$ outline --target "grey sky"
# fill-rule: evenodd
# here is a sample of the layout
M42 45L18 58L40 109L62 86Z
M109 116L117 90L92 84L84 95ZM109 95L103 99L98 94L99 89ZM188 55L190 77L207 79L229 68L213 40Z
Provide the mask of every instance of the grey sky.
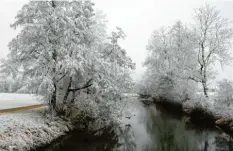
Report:
M114 30L116 26L120 27L124 30L127 35L126 39L121 43L133 60L137 64L135 74L133 75L134 79L139 79L143 71L142 63L145 58L146 54L145 48L152 31L164 25L170 25L174 23L178 19L186 23L190 22L192 19L192 13L194 8L198 8L206 2L205 0L92 0L96 4L96 8L103 10L107 17L108 23L108 31ZM12 23L17 12L23 5L29 1L26 0L2 0L0 7L0 17L1 21L0 28L0 59L6 56L8 49L7 45L10 40L15 36L17 32L9 27L10 23ZM223 0L215 1L209 0L209 3L216 5L220 9L223 16L233 19L233 1L228 0L228 1ZM233 76L232 68L224 68L224 72L219 76L223 77L228 78L233 80Z

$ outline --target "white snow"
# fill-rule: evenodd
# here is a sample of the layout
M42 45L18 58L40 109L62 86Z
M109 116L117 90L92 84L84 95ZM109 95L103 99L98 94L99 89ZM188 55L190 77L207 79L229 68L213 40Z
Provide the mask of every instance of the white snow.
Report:
M0 114L0 151L26 151L45 144L49 143L60 136L65 134L65 132L72 130L72 127L70 122L69 121L65 121L59 118L51 117L45 117L43 114L45 108L41 108L37 109L20 112L8 113Z
M45 106L41 108L24 111L8 113L0 113L0 151L26 151L39 146L44 145L48 143L72 129L72 127L69 121L66 122L59 118L51 117L44 117ZM28 106L33 105L42 104L42 97L37 96L28 94L1 93L0 94L0 110L10 108Z
M0 127L0 134L6 131L10 128L10 129L14 129L18 127L28 127L28 128L41 126L41 124L43 124L45 119L44 118L39 112L41 109L33 109L35 110L30 110L21 112L17 112L7 113L0 114L0 122L1 120Z
M0 93L0 109L12 108L17 107L27 106L41 104L43 103L40 101L40 97L33 95L29 94L25 94L9 93Z

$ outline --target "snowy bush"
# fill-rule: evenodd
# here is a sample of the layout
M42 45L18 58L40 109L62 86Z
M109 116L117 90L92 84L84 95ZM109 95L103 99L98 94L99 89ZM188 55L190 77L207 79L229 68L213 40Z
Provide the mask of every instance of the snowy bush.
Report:
M192 100L196 98L196 95L195 95L198 89L197 83L191 80L187 80L176 78L176 77L171 75L169 76L159 76L159 75L155 77L151 76L147 78L151 78L149 79L145 79L148 81L144 81L143 89L146 93L151 95L156 98L162 97L171 100L181 102L187 100Z
M218 82L218 85L216 93L216 101L215 103L223 105L228 106L232 105L233 101L233 83L230 81L225 79L223 80Z

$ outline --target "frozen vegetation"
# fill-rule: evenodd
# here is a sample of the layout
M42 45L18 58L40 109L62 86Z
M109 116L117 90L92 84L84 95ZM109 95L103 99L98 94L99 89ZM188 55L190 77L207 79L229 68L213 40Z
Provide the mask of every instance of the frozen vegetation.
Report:
M187 113L191 113L195 109L199 109L204 113L202 114L208 113L213 116L215 123L219 123L231 126L233 122L233 107L233 86L232 81L225 79L216 82L215 80L217 73L215 69L217 63L222 65L222 66L231 64L232 62L231 50L233 31L230 20L221 16L219 11L214 7L206 3L203 7L196 9L193 14L193 20L191 23L186 25L179 21L172 25L155 30L152 34L147 46L148 53L144 65L147 69L144 74L145 78L141 81L139 93L149 95L156 101L163 100L182 105L183 110Z
M141 84L141 90L151 95L155 98L161 97L180 102L198 102L203 105L212 102L223 104L232 102L232 85L230 81L220 81L218 85L213 85L215 78L216 71L214 70L217 63L221 63L222 66L231 63L231 58L230 53L233 31L230 27L231 22L227 19L222 17L216 8L207 4L202 7L195 10L193 14L194 18L190 25L186 25L179 21L178 21L173 25L155 30L151 36L147 46L148 54L144 64L147 68L144 79Z
M134 117L139 111L137 109L140 103L135 97L130 96L126 96L122 99L125 101L124 104L117 107L119 112L115 114L114 120L108 113L108 110L102 111L106 109L111 109L111 107L108 108L104 107L100 110L97 108L97 104L92 102L91 98L86 98L85 103L78 103L73 107L73 111L69 118L63 116L62 118L54 116L47 114L48 108L46 107L25 111L21 111L17 112L0 114L1 125L0 126L0 151L24 151L28 150L45 145L49 143L60 136L64 135L68 132L78 128L79 130L86 127L91 131L95 131L109 125L116 126L123 129L128 122L128 118ZM92 118L95 121L86 121L86 117ZM106 104L100 103L104 106ZM84 97L88 97L83 95L82 95ZM89 124L85 124L89 122Z
M42 96L44 101L49 107L51 114L62 115L67 115L71 107L77 102L85 103L85 98L80 95L86 93L88 98L91 98L93 102L101 105L105 103L106 106L113 106L112 110L109 109L110 112L115 113L114 106L119 103L123 94L131 89L133 85L130 75L131 71L136 67L124 49L119 45L119 41L123 40L126 36L122 29L118 27L111 33L106 33L106 20L102 12L94 10L94 5L91 1L79 0L77 1L31 1L23 6L16 16L14 22L11 27L16 28L20 27L21 30L17 36L12 39L9 44L9 53L6 59L2 60L1 69L1 91L20 92L28 93ZM13 81L8 81L9 77L12 77Z
M21 93L37 95L42 97L43 103L49 107L45 117L36 111L31 114L26 112L18 113L2 114L1 117L4 121L4 127L11 127L8 129L4 128L0 138L1 146L0 150L28 150L33 147L47 143L68 131L67 125L70 122L65 122L59 118L62 117L68 121L72 119L76 127L82 128L103 127L111 123L115 123L119 122L120 115L125 104L123 99L124 93L129 92L133 86L132 80L130 75L131 71L135 69L135 65L124 49L120 46L119 42L127 36L120 27L108 34L106 30L106 22L105 15L100 11L96 11L92 2L88 0L79 0L75 1L31 1L24 5L17 14L11 27L20 29L18 35L9 42L9 54L1 63L0 88L0 92L9 93ZM35 100L29 101L28 95L20 94L16 100L13 106L11 100L18 95L13 94L7 99L7 94L0 94L6 98L1 99L5 107L32 104ZM24 122L18 120L23 118L29 118ZM22 102L18 103L17 99L23 100ZM14 128L15 124L21 125ZM19 116L25 116L18 119ZM29 127L23 127L28 124Z
M135 64L127 54L125 49L120 45L120 41L125 39L126 35L120 27L110 33L107 32L105 15L100 11L94 10L94 3L88 0L79 0L75 1L31 1L24 5L17 14L11 27L20 29L18 35L9 42L9 55L1 61L0 90L0 102L0 108L16 107L40 103L31 96L38 96L48 108L45 113L42 109L14 113L0 114L0 150L24 151L50 142L73 128L96 130L112 123L117 124L121 123L121 117L127 102L123 98L129 96L138 96L132 92L134 84L130 75L135 68ZM230 27L230 21L222 17L217 9L207 4L195 10L193 22L186 26L180 20L170 26L161 28L153 32L147 46L148 54L144 64L147 69L140 84L139 92L150 96L155 100L165 99L181 104L186 108L192 108L199 107L215 114L219 114L225 117L232 115L233 86L231 81L224 80L219 82L216 86L212 84L215 78L215 72L214 68L216 63L223 65L231 63L231 57L229 51L231 46L233 31ZM24 94L12 94L14 93L26 93Z
M24 151L32 149L36 147L39 147L48 143L62 135L63 135L70 130L72 130L72 126L70 122L69 121L65 121L57 117L49 117L49 118L44 115L45 108L39 108L41 109L36 109L27 111L11 113L0 114L0 122L1 120L0 129L0 150L3 151Z

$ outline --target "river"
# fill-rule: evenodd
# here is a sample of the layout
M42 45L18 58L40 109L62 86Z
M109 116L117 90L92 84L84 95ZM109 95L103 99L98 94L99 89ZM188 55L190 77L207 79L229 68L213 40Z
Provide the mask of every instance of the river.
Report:
M58 140L47 146L36 150L37 151L113 151L117 150L138 151L232 151L232 146L229 140L229 136L228 136L216 128L205 127L205 124L193 124L189 121L187 117L168 111L157 106L144 106L137 97L129 97L127 100L127 106L124 113L123 122L125 126L120 132L120 136L115 135L115 133L108 129L99 137L94 137L85 133L78 131L72 132Z

